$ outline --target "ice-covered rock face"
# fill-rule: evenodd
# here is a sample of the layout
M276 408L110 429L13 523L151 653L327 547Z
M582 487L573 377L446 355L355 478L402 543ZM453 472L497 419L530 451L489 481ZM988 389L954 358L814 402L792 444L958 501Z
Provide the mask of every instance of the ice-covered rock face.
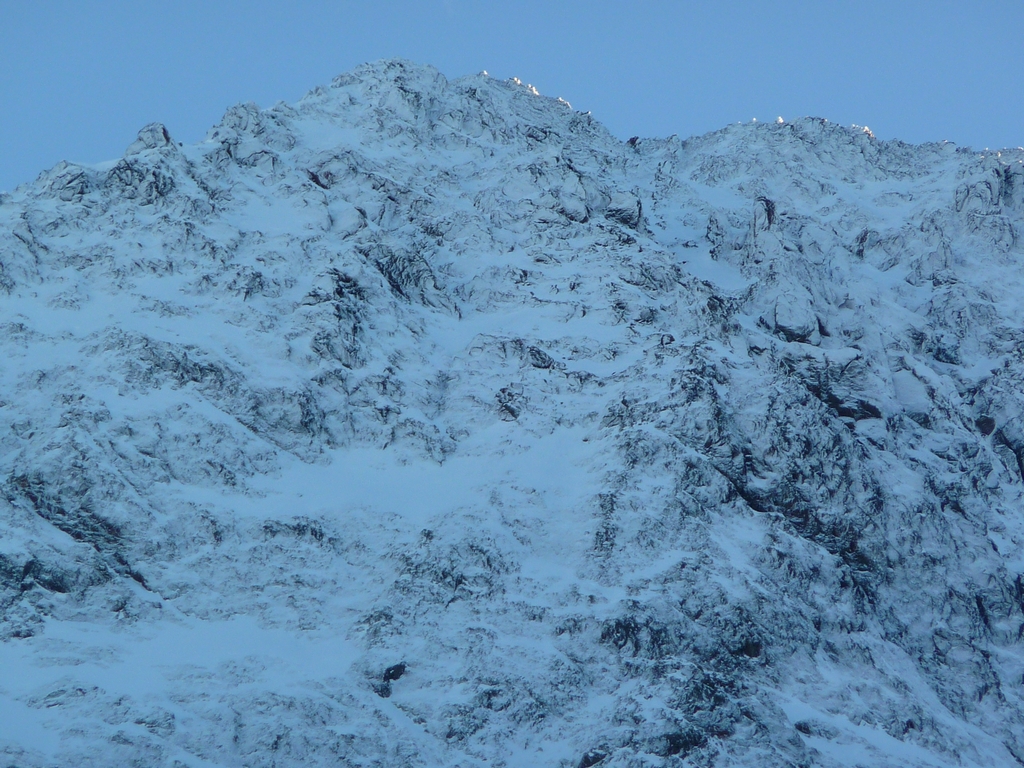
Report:
M11 765L750 766L995 766L1024 762L1022 492L1024 465L1023 250L1024 152L974 153L946 145L909 146L818 120L738 125L698 138L619 142L591 118L518 82L476 76L448 81L434 69L395 60L362 67L292 105L233 107L202 143L181 147L159 123L145 127L122 159L101 167L61 164L0 201L0 752Z

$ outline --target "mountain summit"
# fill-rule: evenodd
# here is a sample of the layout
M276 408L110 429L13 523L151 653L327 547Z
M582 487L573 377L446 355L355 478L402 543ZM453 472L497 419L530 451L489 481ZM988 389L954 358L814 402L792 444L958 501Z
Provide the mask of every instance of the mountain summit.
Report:
M162 124L147 125L121 159L99 166L59 165L0 200L0 756L14 766L742 766L1010 766L1024 763L1024 244L1024 150L977 153L947 143L913 146L817 119L733 125L703 137L617 140L594 119L521 83L474 76L449 81L434 69L398 60L365 65L290 105L233 107L198 145L182 146Z

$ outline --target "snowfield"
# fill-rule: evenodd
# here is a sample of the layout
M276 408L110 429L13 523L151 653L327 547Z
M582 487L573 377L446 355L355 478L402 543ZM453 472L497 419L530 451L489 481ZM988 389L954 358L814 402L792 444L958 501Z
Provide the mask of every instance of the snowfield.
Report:
M1024 766L1024 150L978 153L948 143L912 146L818 119L733 125L704 137L616 140L593 118L518 81L475 76L449 81L434 69L395 59L364 66L290 105L232 107L201 143L183 147L160 124L145 126L122 159L100 166L59 165L0 199L0 763L21 768L137 766L623 767L658 766Z

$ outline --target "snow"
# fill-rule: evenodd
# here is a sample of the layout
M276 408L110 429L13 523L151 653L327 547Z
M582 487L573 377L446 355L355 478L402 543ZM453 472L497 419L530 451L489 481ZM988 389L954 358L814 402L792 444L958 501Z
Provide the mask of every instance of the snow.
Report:
M98 166L61 165L0 201L0 688L0 755L16 766L199 765L575 766L604 754L599 765L993 766L1024 760L1021 466L1024 444L1020 225L1024 199L1020 149L979 155L940 144L911 146L812 118L745 123L695 138L620 142L589 116L520 82L475 76L449 81L432 68L394 60L363 66L291 105L234 107L199 145L165 143L162 126L146 126L121 160Z

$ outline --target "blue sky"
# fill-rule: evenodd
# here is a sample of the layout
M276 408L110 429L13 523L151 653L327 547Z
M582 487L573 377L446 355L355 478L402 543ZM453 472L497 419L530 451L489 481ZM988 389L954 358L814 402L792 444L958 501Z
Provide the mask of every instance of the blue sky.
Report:
M197 142L230 104L252 100L263 106L291 99L364 61L397 56L435 65L450 78L487 69L493 77L517 77L594 115L620 137L700 134L737 121L811 115L870 126L877 136L916 142L945 139L979 148L1024 145L1024 4L1023 0L921 1L780 0L532 2L500 3L441 0L356 2L139 0L0 0L0 190L8 190L61 160L96 162L120 156L143 123L160 120L179 141Z

